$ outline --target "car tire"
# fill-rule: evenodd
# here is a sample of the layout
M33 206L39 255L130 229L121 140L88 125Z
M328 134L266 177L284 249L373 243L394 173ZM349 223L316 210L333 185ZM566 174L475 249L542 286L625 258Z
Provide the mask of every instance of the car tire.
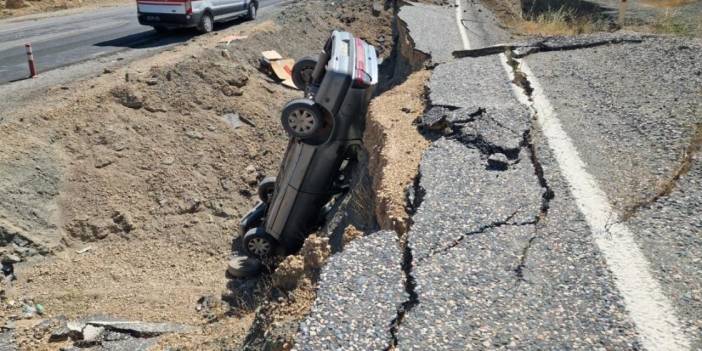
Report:
M248 256L259 258L264 258L273 256L277 244L276 240L261 227L250 229L245 235L243 241L244 249Z
M214 21L212 15L209 13L205 13L201 18L199 23L197 27L197 29L200 33L204 34L208 33L212 31L214 26Z
M265 204L269 205L272 200L273 195L275 190L276 181L276 177L266 177L259 183L257 191L259 198Z
M297 138L303 141L318 136L316 133L322 129L324 121L324 114L320 107L313 101L309 99L297 99L291 101L285 105L282 113L281 120L283 127L290 136Z
M246 19L252 21L256 19L257 13L257 9L256 5L253 2L249 4L249 5L247 14Z
M293 82L297 88L301 90L306 91L312 81L315 68L318 62L318 59L314 57L304 57L296 62L292 70L292 78Z

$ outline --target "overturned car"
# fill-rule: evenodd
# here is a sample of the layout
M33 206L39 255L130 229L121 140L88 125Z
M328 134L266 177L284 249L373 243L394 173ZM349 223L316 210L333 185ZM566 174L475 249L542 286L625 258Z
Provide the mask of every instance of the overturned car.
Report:
M334 31L317 58L309 57L297 61L293 68L292 73L294 84L305 92L305 97L291 101L284 106L281 117L282 126L291 137L277 177L268 177L259 182L258 193L260 201L240 222L240 230L243 236L242 246L247 255L259 258L298 251L306 236L320 226L324 215L323 209L335 195L343 193L348 186L350 172L361 146L368 106L378 79L378 60L375 48L348 32Z

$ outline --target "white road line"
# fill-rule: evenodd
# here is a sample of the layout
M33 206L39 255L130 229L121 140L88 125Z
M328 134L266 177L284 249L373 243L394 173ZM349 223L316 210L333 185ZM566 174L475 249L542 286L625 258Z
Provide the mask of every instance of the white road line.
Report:
M463 0L456 0L456 19L463 46L463 48L467 50L470 49L470 42L467 34L466 29L463 25L462 20L462 10L461 1Z
M614 282L623 299L627 310L636 327L643 345L648 351L690 350L690 341L683 332L672 305L662 291L659 283L652 275L649 269L649 263L634 240L634 235L625 223L621 223L618 215L611 205L605 192L602 191L594 177L587 172L586 167L572 141L563 129L555 111L534 74L525 62L520 62L520 69L528 78L533 90L530 102L524 91L513 85L513 90L520 102L529 106L535 110L538 124L543 132L575 199L577 205L590 227L595 242L604 257L609 268L614 276ZM465 50L471 48L462 20L461 0L456 0L456 18ZM508 65L505 55L500 54L498 58L509 76L514 79L512 68Z
M533 106L536 111L537 121L559 165L560 170L569 184L577 205L584 216L592 232L595 243L604 256L608 266L614 276L614 281L624 301L626 307L639 333L643 346L649 351L668 350L690 350L690 342L682 331L671 303L663 293L658 282L652 275L649 269L649 263L634 240L634 235L626 224L620 222L620 218L610 203L606 194L599 186L594 177L587 172L585 164L571 140L563 129L555 111L534 74L525 62L520 62L520 69L528 77L533 91L532 96Z

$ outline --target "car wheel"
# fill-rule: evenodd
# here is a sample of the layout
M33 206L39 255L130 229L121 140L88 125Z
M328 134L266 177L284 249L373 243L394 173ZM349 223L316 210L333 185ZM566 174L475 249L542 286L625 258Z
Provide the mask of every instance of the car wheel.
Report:
M257 9L254 3L251 3L248 8L247 19L250 20L255 20L257 15Z
M210 32L213 30L214 22L212 16L208 13L203 14L203 15L197 28L200 33L205 34Z
M250 230L245 234L243 242L246 253L250 256L261 258L269 257L273 254L276 242L271 235L266 232L264 228L258 227Z
M309 85L310 85L313 79L313 74L318 61L317 58L311 57L304 57L296 62L292 70L292 79L296 87L306 92Z
M313 101L309 99L296 99L285 105L281 119L282 124L287 133L293 137L303 140L313 137L322 128L323 120L323 113L319 106Z
M275 190L276 181L276 177L266 177L258 184L258 194L259 198L262 202L266 204L270 204Z

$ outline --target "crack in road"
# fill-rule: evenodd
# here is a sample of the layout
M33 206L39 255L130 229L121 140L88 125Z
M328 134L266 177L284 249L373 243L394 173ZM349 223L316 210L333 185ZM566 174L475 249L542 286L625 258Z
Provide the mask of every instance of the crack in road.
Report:
M626 209L622 215L621 222L626 222L635 216L641 208L647 207L655 203L664 197L669 196L677 186L677 184L681 177L687 174L692 166L696 154L702 150L702 123L697 123L689 144L683 153L679 166L675 170L670 178L661 184L655 194L650 198L642 200Z
M533 43L521 44L500 44L476 49L458 50L452 52L453 58L472 58L496 55L509 51L524 49L522 53L514 53L514 58L522 58L536 53L558 51L568 51L591 48L608 45L623 44L639 44L651 36L644 36L635 39L629 38L614 38L597 40L586 42L550 46L546 43L553 38L548 38Z
M504 220L496 221L480 227L476 230L469 232L463 234L448 245L438 249L434 249L426 256L418 260L418 264L419 263L423 262L438 254L446 252L452 249L457 246L467 237L475 235L482 234L489 231L493 229L499 228L503 226L520 226L524 225L533 224L531 222L515 223L510 223L510 220L516 216L519 211L519 209L505 218Z

